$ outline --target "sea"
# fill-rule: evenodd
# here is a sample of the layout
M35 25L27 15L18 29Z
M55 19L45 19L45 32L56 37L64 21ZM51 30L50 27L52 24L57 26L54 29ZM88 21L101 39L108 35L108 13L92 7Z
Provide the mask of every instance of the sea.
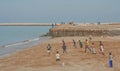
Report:
M0 57L4 57L16 52L24 49L29 48L36 45L40 43L48 40L52 38L50 37L44 37L42 36L48 33L50 28L53 28L50 26L0 26Z

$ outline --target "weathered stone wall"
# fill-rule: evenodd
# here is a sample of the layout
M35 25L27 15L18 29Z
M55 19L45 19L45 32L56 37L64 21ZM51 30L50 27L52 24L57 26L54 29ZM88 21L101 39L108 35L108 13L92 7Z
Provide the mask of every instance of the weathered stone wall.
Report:
M89 36L90 35L95 36L108 35L106 34L110 31L106 30L68 30L64 29L60 30L50 29L49 34L55 37L59 36L57 37L64 36Z
M66 25L58 26L54 28L51 28L49 31L48 35L50 35L54 37L69 36L90 36L88 35L96 36L113 35L111 36L118 34L116 35L120 34L120 25L116 25L112 24L114 25L105 24L103 25L75 25L77 26L70 25Z

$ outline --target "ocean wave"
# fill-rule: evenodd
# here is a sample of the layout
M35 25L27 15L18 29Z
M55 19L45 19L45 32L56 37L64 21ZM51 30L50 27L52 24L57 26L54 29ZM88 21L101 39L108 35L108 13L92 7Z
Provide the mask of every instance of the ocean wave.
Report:
M8 44L2 47L8 47L21 45L27 44L32 42L40 40L39 38L33 38L35 39L31 39L27 40L14 43L10 44Z

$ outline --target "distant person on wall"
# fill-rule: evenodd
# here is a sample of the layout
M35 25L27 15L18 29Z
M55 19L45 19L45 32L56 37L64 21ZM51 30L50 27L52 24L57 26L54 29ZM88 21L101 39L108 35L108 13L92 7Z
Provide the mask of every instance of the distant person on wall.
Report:
M81 40L79 40L80 49L81 48L83 47L83 44Z
M87 51L88 48L91 53L91 49L89 47L89 42L86 38L85 43L85 54Z
M76 48L77 48L75 40L73 38L73 47Z
M52 22L52 28L54 28L54 24Z
M60 55L58 51L56 53L56 61L60 61Z
M48 44L47 49L49 51L47 51L50 56L51 49L51 46L52 45Z

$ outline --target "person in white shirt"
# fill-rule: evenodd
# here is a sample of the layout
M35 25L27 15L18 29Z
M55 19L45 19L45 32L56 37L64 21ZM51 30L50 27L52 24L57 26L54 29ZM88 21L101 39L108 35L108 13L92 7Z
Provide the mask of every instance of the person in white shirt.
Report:
M93 42L91 48L93 50L91 50L93 54L97 54L96 53L95 47Z
M56 57L56 61L60 61L60 55L58 51L57 50Z
M103 55L104 55L104 45L102 44L100 44L100 50Z

